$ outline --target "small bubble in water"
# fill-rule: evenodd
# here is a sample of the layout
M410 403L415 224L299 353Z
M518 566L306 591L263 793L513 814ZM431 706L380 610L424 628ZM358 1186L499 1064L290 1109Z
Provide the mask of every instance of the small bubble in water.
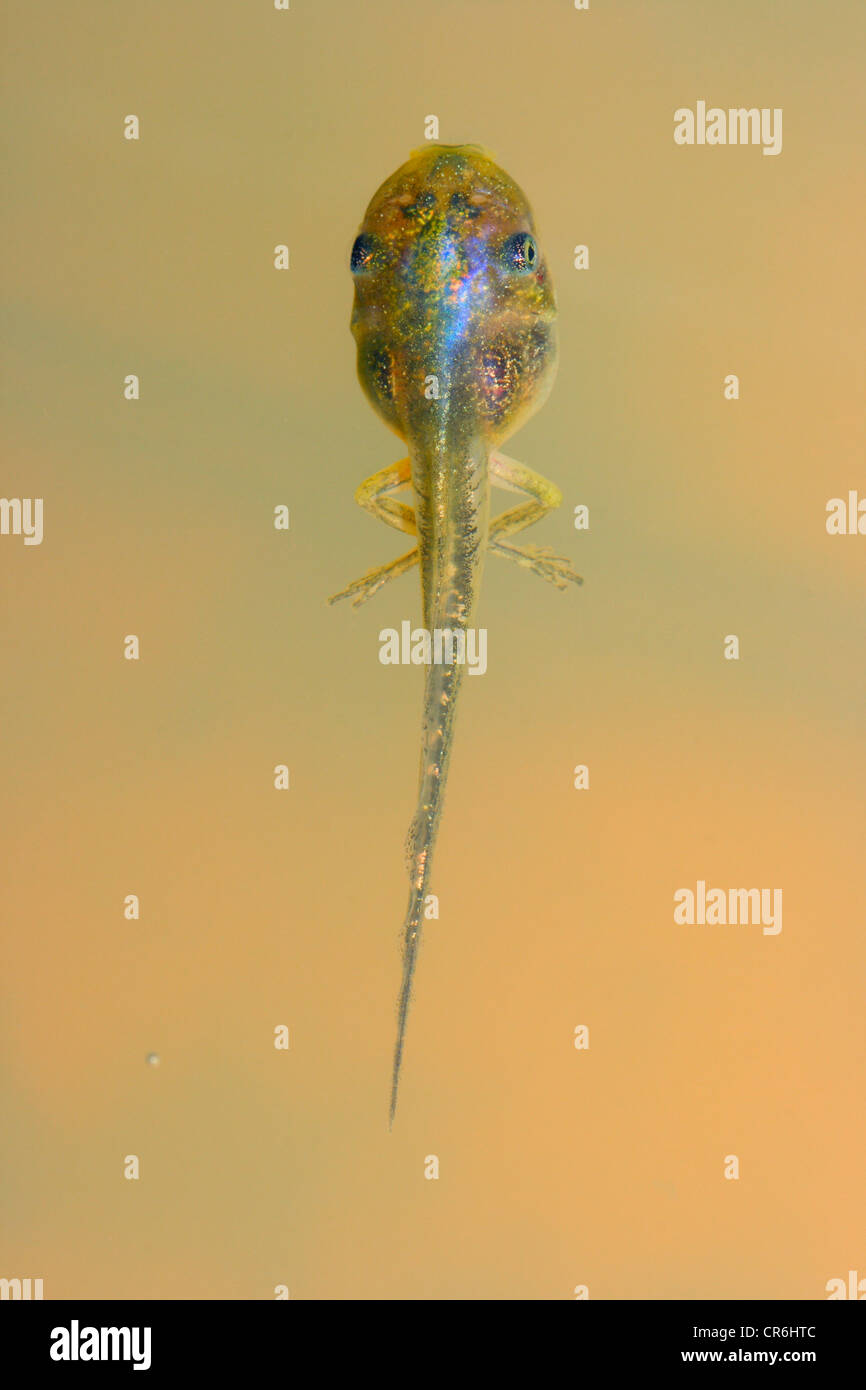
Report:
M159 1054L152 1052L147 1055L146 1060L148 1065L153 1066L159 1065L160 1059Z

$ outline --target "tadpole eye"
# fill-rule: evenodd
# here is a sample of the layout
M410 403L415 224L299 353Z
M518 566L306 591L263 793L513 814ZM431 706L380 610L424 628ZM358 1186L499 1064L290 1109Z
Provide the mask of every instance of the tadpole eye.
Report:
M506 240L502 250L502 257L506 268L514 274L525 275L535 270L538 262L538 250L534 239L529 233L521 232L513 235Z
M363 233L356 238L351 251L350 264L351 272L356 275L365 273L375 268L379 259L379 248L374 239Z

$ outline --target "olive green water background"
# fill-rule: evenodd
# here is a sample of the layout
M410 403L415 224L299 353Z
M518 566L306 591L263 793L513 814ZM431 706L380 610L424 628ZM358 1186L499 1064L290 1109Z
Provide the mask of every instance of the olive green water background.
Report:
M584 1284L592 1298L824 1298L827 1280L866 1268L864 1248L864 537L826 534L826 501L866 485L863 461L863 6L858 3L553 3L255 3L9 4L4 25L3 496L44 498L44 543L1 536L3 679L2 1276L43 1278L45 1298L271 1298L280 1284L296 1299L568 1299ZM572 557L586 584L566 593L491 558L477 621L488 629L489 672L465 683L433 885L441 903L421 952L397 1121L388 1133L387 1104L406 879L401 848L414 805L422 673L378 663L379 630L421 617L416 576L401 579L360 610L326 606L326 596L405 546L352 502L359 480L400 457L400 444L371 413L355 378L348 251L371 193L423 140L432 113L444 142L485 144L529 195L559 297L562 366L551 399L508 450L562 487L564 506L529 536ZM675 146L673 111L697 104L783 108L783 151ZM675 925L672 894L697 884L783 889L783 929ZM292 509L288 534L271 525L278 503ZM272 787L277 763L291 767L290 791ZM123 637L135 633L142 659L123 660ZM740 661L723 659L725 635L739 635ZM288 272L272 267L277 243L291 247ZM140 376L141 400L123 399L127 374ZM726 374L740 376L740 400L723 399ZM573 530L575 505L589 506L590 530ZM572 788L577 763L590 767L589 791ZM122 138L127 114L140 117L140 140ZM129 893L140 895L140 921L123 918ZM589 270L573 269L575 245L589 246Z

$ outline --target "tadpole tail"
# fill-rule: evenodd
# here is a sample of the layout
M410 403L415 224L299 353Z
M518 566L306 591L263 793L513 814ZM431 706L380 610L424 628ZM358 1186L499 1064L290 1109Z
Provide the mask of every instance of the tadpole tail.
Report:
M420 942L421 924L426 886L426 872L424 881L418 890L413 884L403 931L403 971L397 1009L397 1034L394 1053L389 1115L389 1129L393 1126L397 1103L400 1072L415 969Z
M457 694L462 680L463 668L460 664L428 666L425 681L424 716L417 809L406 839L406 861L410 879L410 893L402 931L403 955L402 978L397 1007L397 1033L394 1054L388 1128L393 1125L413 982L420 944L425 904L430 878L433 852L438 831L451 748Z

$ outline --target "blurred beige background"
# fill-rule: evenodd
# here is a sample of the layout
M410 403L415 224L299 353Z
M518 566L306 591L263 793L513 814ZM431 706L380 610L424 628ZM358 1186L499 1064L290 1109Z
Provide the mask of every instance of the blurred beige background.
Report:
M825 502L866 484L863 468L863 5L851 2L603 4L367 0L365 4L156 0L145 9L87 0L78 5L11 5L5 17L4 496L44 497L44 544L0 537L4 703L1 1275L43 1277L46 1297L270 1298L280 1282L298 1299L569 1299L579 1283L595 1298L824 1298L827 1279L866 1269L864 1250L864 539L825 534ZM402 579L357 613L324 599L403 544L353 505L356 483L400 454L355 381L347 253L369 196L423 136L433 112L443 141L484 143L529 194L559 292L561 375L550 401L508 449L563 487L565 506L530 537L573 556L586 584L567 594L491 559L479 619L489 630L489 672L465 685L434 885L442 905L421 953L397 1122L388 1134L387 1106L405 881L401 850L415 795L422 673L378 664L378 630L421 615L415 577ZM673 110L697 103L784 108L784 152L674 145ZM784 930L674 926L673 891L702 879L724 886L783 888ZM122 660L125 634L140 635L141 662ZM288 535L270 525L278 502L292 508ZM141 895L141 921L123 920L125 894ZM739 634L741 661L722 660L725 634ZM577 762L590 765L591 790L571 789ZM590 506L590 532L572 530L575 504ZM122 399L126 374L140 374L141 401ZM590 271L571 268L576 243L590 245ZM278 762L291 766L291 791L272 789ZM291 271L271 268L279 242L291 246ZM127 113L141 118L139 142L121 138ZM741 400L723 400L727 373L740 375ZM128 1153L140 1155L140 1181L123 1180ZM271 1043L279 1023L292 1030L288 1054ZM590 1051L572 1047L578 1023L590 1026ZM723 1180L729 1153L740 1157L740 1181Z

